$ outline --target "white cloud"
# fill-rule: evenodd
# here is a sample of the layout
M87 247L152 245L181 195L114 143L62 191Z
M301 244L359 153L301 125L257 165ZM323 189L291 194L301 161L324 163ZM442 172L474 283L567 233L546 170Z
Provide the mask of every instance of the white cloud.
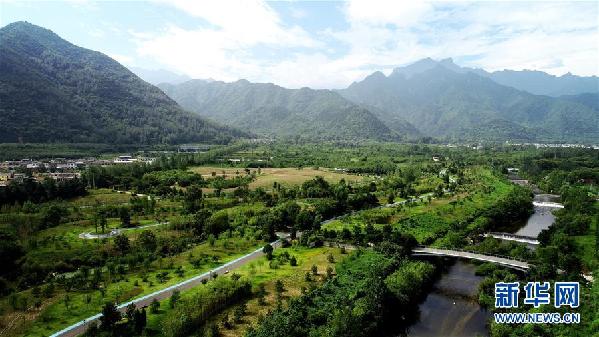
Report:
M313 48L322 46L300 27L284 25L275 11L262 1L229 0L219 1L192 1L178 0L167 3L193 16L205 20L210 26L194 29L185 29L173 24L157 34L131 32L138 44L138 52L141 56L152 57L172 68L198 78L212 77L227 80L233 80L243 77L253 79L270 63L266 60L252 57L252 47L291 48Z
M597 3L527 2L478 2L468 3L366 0L354 0L341 5L341 10L348 27L344 29L328 29L310 32L301 27L286 24L266 2L254 0L196 1L177 0L167 3L197 19L199 28L189 29L173 24L156 32L130 32L137 44L138 56L151 58L167 67L197 78L214 78L231 81L241 78L262 82L272 82L289 87L342 88L376 70L389 72L394 66L406 64L425 57L441 58L452 57L462 61L461 65L484 68L488 70L511 69L536 69L559 75L569 71L581 75L599 75L599 24L597 20L599 7ZM277 55L284 54L285 58L272 58L271 51Z
M403 27L418 24L422 17L430 13L432 9L432 5L428 2L422 1L400 1L378 0L356 0L347 2L346 9L346 14L350 22L354 23L365 23L373 25L384 25L391 24L396 26Z
M464 59L464 65L484 68L488 70L508 69L536 69L559 75L569 71L582 75L595 75L599 73L599 24L597 20L599 7L597 3L532 2L487 2L467 3L400 1L375 1L356 0L348 2L344 9L349 28L342 31L327 32L328 34L349 46L349 53L334 62L345 64L347 73L357 69L388 70L394 66L409 63L424 57L442 58L451 57Z

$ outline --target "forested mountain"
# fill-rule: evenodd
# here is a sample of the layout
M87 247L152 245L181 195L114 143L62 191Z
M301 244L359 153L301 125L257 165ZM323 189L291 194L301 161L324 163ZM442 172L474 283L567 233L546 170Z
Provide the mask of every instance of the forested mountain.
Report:
M404 119L414 125L426 135L451 139L522 140L546 140L595 141L599 140L599 111L593 106L574 99L564 99L535 95L509 87L501 85L486 77L478 75L478 71L471 71L457 66L449 59L438 62L428 59L424 59L410 66L395 69L388 77L377 71L360 82L355 82L346 89L339 91L343 96L359 104L371 105L385 112L382 121L387 122L396 117Z
M225 142L244 133L213 124L195 114L185 111L159 89L143 81L116 61L101 53L76 46L64 40L51 31L25 22L15 22L0 29L0 142L60 142L146 144L208 141L213 142Z
M250 83L244 79L230 84L218 81L211 82L200 80L193 80L177 85L161 84L160 87L183 107L235 127L269 136L324 140L359 140L363 139L394 140L417 135L417 131L405 121L395 123L396 128L392 130L382 122L368 109L352 103L331 90L313 90L308 88L296 89L287 89L271 84Z

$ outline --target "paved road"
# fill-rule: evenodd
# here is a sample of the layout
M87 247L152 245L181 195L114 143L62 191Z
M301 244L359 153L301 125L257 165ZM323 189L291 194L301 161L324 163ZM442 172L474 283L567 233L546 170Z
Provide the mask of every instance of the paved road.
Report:
M210 271L186 280L179 283L152 293L117 306L121 312L125 312L127 306L133 304L138 308L146 307L150 305L154 299L159 301L170 297L175 290L183 291L194 287L202 283L203 280L209 280L213 274L222 275L229 271L235 270L260 257L263 256L262 247L248 254L227 263ZM51 335L50 337L73 337L84 333L91 323L96 323L102 314L98 314L78 322L66 328ZM281 246L281 241L278 240L270 244L276 249Z

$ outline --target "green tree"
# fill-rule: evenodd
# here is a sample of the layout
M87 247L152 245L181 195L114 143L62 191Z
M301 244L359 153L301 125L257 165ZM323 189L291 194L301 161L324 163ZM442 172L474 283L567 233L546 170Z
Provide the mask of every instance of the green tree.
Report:
M273 248L270 244L266 244L263 248L263 253L267 255L266 256L268 260L272 260L273 256Z
M159 310L160 306L160 302L158 301L154 298L151 303L150 306L150 312L153 314L157 314Z
M131 217L130 212L128 207L121 207L119 211L119 215L121 222L121 226L125 228L127 228L131 226Z
M120 255L124 255L129 251L130 247L130 243L128 237L122 234L118 234L114 239L114 242L117 250L122 254Z
M174 290L170 298L169 304L171 309L174 308L180 299L181 295L179 290Z
M100 329L106 331L110 331L114 328L115 324L121 320L121 314L118 310L115 304L111 302L106 302L102 310L102 316L99 318L100 322Z

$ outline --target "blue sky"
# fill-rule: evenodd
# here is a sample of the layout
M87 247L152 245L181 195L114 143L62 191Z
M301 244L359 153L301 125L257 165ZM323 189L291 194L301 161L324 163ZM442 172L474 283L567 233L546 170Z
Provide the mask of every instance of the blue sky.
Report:
M451 57L460 65L494 70L509 69L536 69L559 75L569 72L580 75L599 75L599 2L436 2L359 0L343 2L305 1L267 2L252 0L189 1L185 0L125 1L0 1L0 25L23 20L48 28L75 44L105 53L125 65L153 69L165 69L197 78L211 78L228 81L244 78L257 82L271 82L288 87L341 88L377 70L389 73L393 67L404 65L425 57L438 59Z

